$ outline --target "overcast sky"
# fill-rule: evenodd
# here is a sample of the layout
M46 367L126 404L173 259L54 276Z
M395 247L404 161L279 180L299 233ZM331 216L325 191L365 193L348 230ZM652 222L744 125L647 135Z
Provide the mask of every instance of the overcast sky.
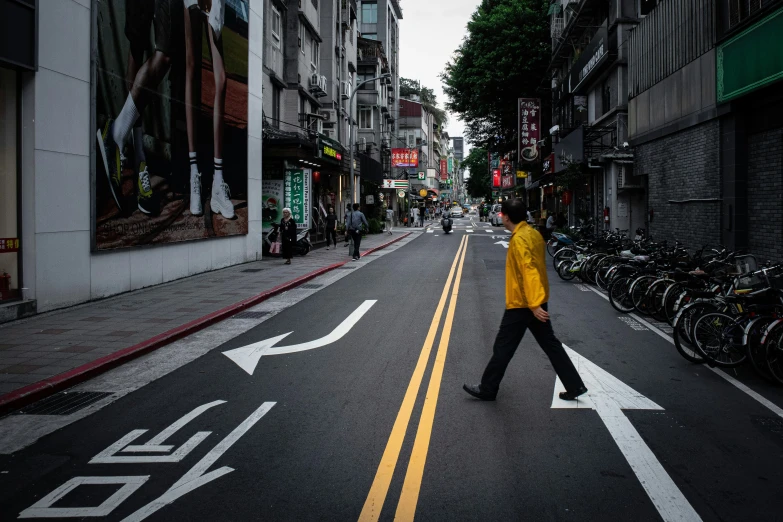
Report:
M404 16L400 23L400 76L420 81L425 86L434 90L440 107L443 108L446 100L439 76L455 50L461 43L466 34L466 25L481 0L399 0ZM450 114L446 129L450 137L463 136L464 126L455 116ZM469 144L465 143L465 156L468 152Z

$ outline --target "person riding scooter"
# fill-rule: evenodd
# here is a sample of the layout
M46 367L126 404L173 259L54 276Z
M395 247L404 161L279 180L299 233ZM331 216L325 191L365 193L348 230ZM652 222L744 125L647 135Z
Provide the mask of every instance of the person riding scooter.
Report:
M446 216L441 221L441 225L445 234L449 234L451 232L452 228L452 220L450 217Z

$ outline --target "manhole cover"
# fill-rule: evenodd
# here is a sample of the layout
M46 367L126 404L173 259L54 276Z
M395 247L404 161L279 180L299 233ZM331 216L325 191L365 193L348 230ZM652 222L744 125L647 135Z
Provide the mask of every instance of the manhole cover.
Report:
M108 396L113 394L109 392L86 392L64 391L51 396L36 402L15 412L14 414L37 415L68 415L76 412Z
M261 311L246 311L237 314L232 317L235 319L257 319L269 314L269 312Z
M323 287L323 284L304 284L300 286L300 288L309 289L315 289Z
M262 271L264 269L257 268L253 268L255 269L247 269L241 270L241 272L246 273L254 273Z

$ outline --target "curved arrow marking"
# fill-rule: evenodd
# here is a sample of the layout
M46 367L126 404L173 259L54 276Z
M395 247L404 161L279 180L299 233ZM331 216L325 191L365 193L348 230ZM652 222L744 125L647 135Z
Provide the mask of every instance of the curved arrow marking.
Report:
M293 332L289 332L272 338L261 341L239 348L230 350L222 353L252 376L261 357L265 355L278 355L294 353L322 347L340 340L361 318L378 300L366 300L340 324L330 333L322 338L307 342L288 346L278 347L273 346Z

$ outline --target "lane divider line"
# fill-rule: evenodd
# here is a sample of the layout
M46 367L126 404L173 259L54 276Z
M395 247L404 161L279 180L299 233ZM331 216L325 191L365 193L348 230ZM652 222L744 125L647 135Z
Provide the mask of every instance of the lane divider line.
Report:
M371 487L359 517L359 522L377 521L381 513L395 469L413 410L430 356L449 294L449 290L458 265L459 260L466 248L467 236L463 236L453 262L421 351L393 426Z
M720 369L711 367L707 365L703 365L705 368L710 370L747 395L768 409L781 418L783 418L783 409L753 390L743 383L732 377ZM672 337L636 314L630 313L629 315L647 327L653 332L673 345L674 341ZM609 297L591 286L588 286L588 288L609 302Z
M464 263L467 249L463 249L452 291L450 302L429 382L413 448L410 458L395 517L395 521L413 521L420 492L431 437L442 378L446 361Z

